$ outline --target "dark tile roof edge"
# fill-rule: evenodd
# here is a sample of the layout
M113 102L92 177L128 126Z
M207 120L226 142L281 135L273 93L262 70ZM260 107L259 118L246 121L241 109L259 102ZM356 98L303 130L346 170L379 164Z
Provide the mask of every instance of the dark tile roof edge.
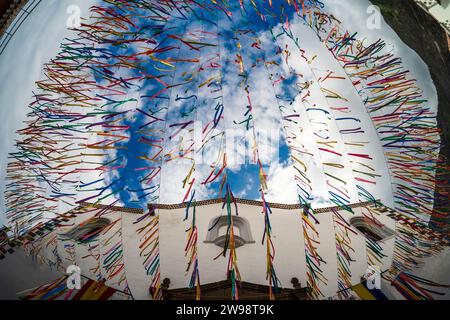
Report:
M138 208L132 208L116 206L110 206L106 205L86 203L84 202L80 204L80 208L85 207L91 207L108 210L127 213L139 214L143 214L145 210ZM172 210L185 208L189 205L186 201L185 203L173 204L148 204L148 208L151 208L165 210ZM267 203L272 209L295 210L300 210L304 207L299 204L289 204L271 203ZM202 206L224 203L225 199L218 199L204 200L195 202L197 207ZM262 206L262 201L251 200L245 199L236 198L236 203L254 206ZM367 201L358 203L350 204L347 206L353 209L370 205L374 203L373 201ZM341 206L335 206L331 207L327 207L314 209L315 213L323 213L331 211L333 209L338 209L343 207Z
M71 211L82 209L80 208L87 208L87 207L107 210L119 212L129 213L138 214L143 214L145 209L137 208L124 207L118 206L114 206L98 204L94 204L86 202L81 202L80 204L79 202L79 207Z
M294 210L298 210L303 209L304 206L299 204L286 204L266 202L273 209ZM149 204L148 207L152 207L156 209L170 210L184 208L188 207L188 203L184 203L176 204ZM244 199L236 198L236 203L242 204L262 207L263 203L262 201ZM225 199L218 198L220 199L215 199L199 201L195 202L197 207L202 206L221 203L224 203ZM347 205L352 208L356 208L369 205L373 203L373 201L369 201L352 204ZM320 213L328 212L333 209L338 208L342 208L339 206L335 206L331 207L320 208L314 209L315 212Z

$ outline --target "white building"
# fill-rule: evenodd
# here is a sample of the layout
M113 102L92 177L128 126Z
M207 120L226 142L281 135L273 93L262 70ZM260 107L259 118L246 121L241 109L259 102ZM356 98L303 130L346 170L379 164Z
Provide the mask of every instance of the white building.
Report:
M146 271L142 244L157 239L159 255L159 271L165 297L189 296L195 289L189 290L190 274L186 272L188 259L185 253L187 231L191 219L185 220L187 203L175 205L155 205L147 216L140 210L127 208L85 205L67 214L52 231L27 243L25 247L30 254L46 264L64 271L71 265L78 265L87 278L100 280L107 279L107 285L122 291L129 290L135 299L151 299L149 288L153 278ZM313 240L317 251L324 262L320 267L327 282L317 284L326 299L338 294L339 271L337 241L346 235L351 257L349 264L351 286L359 284L369 269L367 240L371 239L381 246L384 256L379 266L381 273L391 268L394 249L396 223L393 217L394 211L371 203L363 203L352 205L353 214L341 208L323 208L316 211L316 227L321 239L305 238L304 231L305 226L302 217L304 210L297 205L285 205L272 203L271 228L277 231L272 238L275 252L273 262L282 290L277 297L291 300L293 292L300 298L305 298L309 284L305 249ZM261 212L262 202L237 199L238 215L233 215L237 260L245 295L262 298L268 296L266 273L267 247L261 242L264 231L264 216ZM208 288L219 288L222 293L228 277L227 271L228 256L215 259L223 250L227 226L227 217L222 200L199 201L196 205L196 224L198 232L197 249L199 264L200 281L206 298L208 298ZM142 228L155 219L160 224L146 235L142 233ZM98 229L102 230L88 241L82 240L84 234ZM348 223L348 232L342 234L342 223ZM375 215L379 225L368 219L369 215ZM217 297L217 289L209 295ZM147 218L136 223L141 216Z

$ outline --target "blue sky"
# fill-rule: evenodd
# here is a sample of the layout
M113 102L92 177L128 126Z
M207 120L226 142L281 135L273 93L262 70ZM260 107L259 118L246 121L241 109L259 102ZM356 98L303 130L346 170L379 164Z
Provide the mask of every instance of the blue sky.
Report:
M176 108L167 106L167 102L182 98L182 96L169 91L164 93L147 105L145 98L154 95L162 89L162 85L158 85L153 81L142 83L138 90L142 101L142 112L138 113L126 120L124 124L130 126L130 140L124 145L126 149L118 150L110 160L121 159L118 163L125 163L124 167L112 172L109 179L114 180L111 176L122 177L121 181L113 186L113 190L124 190L119 193L121 199L125 205L133 207L138 205L145 207L148 202L154 200L160 190L156 184L147 188L141 181L148 172L135 170L143 166L143 161L137 157L143 154L151 154L155 151L149 146L147 151L140 141L142 139L138 132L149 118L144 114L162 114L173 123L177 118L181 122L192 113L198 112L197 108L201 108L202 103L208 103L197 98L195 86L185 88L185 95L194 98L184 99ZM259 165L252 163L247 163L228 171L228 180L235 194L243 198L260 199L259 184ZM233 15L231 19L233 28L251 29L255 34L267 30L267 24L278 24L279 21L274 21L272 15L278 16L283 10L285 17L292 18L294 8L286 5L280 6L275 5L271 12L266 11L267 22L263 22L259 16L252 10L248 10L248 18L242 14L237 1L234 7L229 9ZM228 28L227 18L224 13L220 12L219 16L201 10L187 18L196 20L195 15L211 21L219 21L218 26L220 41L227 50L234 50L235 44L233 31ZM285 142L281 139L277 158L280 165L286 165L289 160L289 149ZM170 25L170 33L183 33L184 20L179 20ZM217 191L219 187L219 181L210 185L208 193L204 195L205 198L218 196ZM223 72L236 74L234 63L229 60L223 66ZM180 45L177 41L165 37L163 32L155 40L164 40L165 45ZM155 64L150 60L146 67L149 73L159 73L155 68ZM128 53L133 48L119 49L112 47L107 48L113 52ZM160 113L161 108L168 108L168 114ZM148 21L142 20L142 25L147 25ZM222 86L228 85L225 79ZM167 57L174 54L170 51ZM271 163L265 163L266 168ZM280 127L279 134L283 132Z

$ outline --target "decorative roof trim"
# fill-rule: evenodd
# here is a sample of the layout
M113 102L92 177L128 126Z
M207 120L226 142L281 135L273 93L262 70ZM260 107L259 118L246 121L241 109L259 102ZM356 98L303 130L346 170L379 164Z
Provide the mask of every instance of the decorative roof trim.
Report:
M133 208L95 204L84 202L82 202L76 210L83 208L95 208L119 212L137 214L143 214L145 210L138 208ZM186 203L172 204L148 204L149 209L173 210L186 208L188 205L187 201ZM269 203L268 204L272 209L293 210L299 210L303 209L303 206L299 204L291 204ZM225 199L221 198L215 199L196 201L196 207L224 203ZM262 207L262 201L250 200L246 199L236 198L237 203L246 205ZM368 201L351 204L347 206L353 209L372 205L375 201ZM331 207L327 207L314 209L315 213L324 213L329 212L333 209L339 209L344 208L341 206L335 206ZM389 211L393 211L388 208L384 206Z
M173 204L148 204L148 208L160 209L167 210L171 210L185 208L189 205L186 201L185 203ZM290 204L272 203L268 202L267 204L273 209L294 210L300 210L304 208L304 206L299 204ZM224 203L226 199L222 198L217 198L219 199L214 199L198 201L196 203L196 207L215 204ZM236 202L240 204L256 206L262 207L263 203L262 201L243 199L239 198L235 198ZM363 207L368 205L373 204L373 201L367 201L348 205L349 207L354 208ZM317 213L323 213L331 211L332 209L341 208L340 206L334 206L332 207L318 208L313 210Z
M94 204L86 202L81 202L76 210L79 210L83 208L94 208L101 209L118 212L128 213L139 214L143 214L144 210L140 208L132 208L128 207L114 206L98 204Z

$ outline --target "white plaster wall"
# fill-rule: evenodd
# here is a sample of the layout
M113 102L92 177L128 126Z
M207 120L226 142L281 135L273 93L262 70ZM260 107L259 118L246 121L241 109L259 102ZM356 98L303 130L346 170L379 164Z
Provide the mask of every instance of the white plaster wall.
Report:
M22 291L37 287L55 280L62 276L64 274L55 270L51 270L48 266L32 259L28 256L26 254L22 248L18 248L14 254L7 255L5 259L0 260L0 300L18 300L20 295L17 294Z
M361 278L366 272L368 267L367 258L366 242L365 237L355 228L351 229L357 232L357 234L351 233L353 232L348 232L351 243L351 245L355 252L350 252L350 256L356 261L350 263L349 267L351 272L352 277L351 278L352 284L357 284L361 282ZM351 218L355 217L362 216L360 208L356 208L353 213L344 210L340 210L339 213L345 220L349 224Z
M304 245L304 241L301 216L302 210L290 210L272 209L273 213L270 217L272 226L273 234L272 238L276 253L274 262L277 274L284 288L292 288L291 280L294 276L299 279L301 286L306 286L305 252Z
M123 249L124 247L123 255L126 273L128 284L133 296L137 300L147 300L151 299L149 292L149 288L151 281L151 277L146 274L146 271L143 265L144 258L140 256L139 247L141 236L137 234L135 222L138 217L137 215L126 213L122 215Z
M292 212L274 209L270 219L272 224L273 236L272 240L276 249L274 264L275 269L283 287L292 287L291 282L292 277L297 277L302 284L306 284L304 249L300 217ZM187 287L191 273L186 274L187 259L184 250L187 240L187 235L185 231L189 228L190 222L184 221L185 209L160 210L160 249L162 278L171 278L171 289ZM239 209L239 216L249 220L253 239L256 243L250 243L236 249L238 267L243 281L258 284L267 285L266 274L266 246L261 243L264 230L264 218L260 207L240 204ZM205 243L210 221L224 213L221 204L215 204L210 206L197 207L196 219L198 231L198 247L199 267L201 283L205 284L225 280L227 276L227 270L228 256L215 259L222 249L211 243Z
M90 269L97 267L98 263L93 257L85 257L89 255L89 244L79 244L74 241L62 242L64 241L58 241L58 253L63 261L64 268L66 268L70 265L74 264L80 267L82 274L96 281L97 277ZM119 221L112 229L105 234L101 234L92 244L93 245L100 243L99 249L100 255L100 260L101 274L102 278L106 278L106 270L103 266L103 260L108 249L118 242L118 238L114 238L108 246L104 246L102 242L109 238L115 231L122 227ZM59 234L63 234L67 232L76 225L77 225L95 216L100 210L96 210L79 215L75 218L69 219L71 220L63 224L68 225L75 221L75 225L70 227L57 228ZM122 291L124 290L124 285L117 282L119 276L113 277L113 279L106 281L106 285ZM121 218L122 214L121 212L109 211L101 216L108 219L112 222ZM64 247L65 243L75 244L75 260L72 262ZM123 238L123 243L127 242L125 238Z
M306 286L306 274L305 247L302 229L301 210L272 209L270 217L273 233L272 238L275 249L274 266L282 287L292 289L291 278L298 278L302 286ZM187 233L192 217L192 210L188 220L184 221L185 209L158 210L160 222L159 228L160 260L161 279L171 278L171 289L188 287L191 273L186 271L187 259L184 251L187 240ZM100 242L105 241L117 228L122 228L123 246L123 259L128 284L134 298L140 300L151 299L148 291L151 281L143 266L143 258L139 254L140 235L137 235L136 214L110 211L102 216L113 221L122 217L122 221L106 234L99 238ZM239 216L249 220L253 242L236 249L239 268L243 281L263 285L268 285L266 278L266 246L261 243L264 230L264 217L259 206L239 204ZM199 266L201 285L226 280L228 257L221 256L214 260L221 252L221 248L212 243L205 243L210 222L215 218L226 213L221 204L196 207L196 222L198 230L198 248ZM337 291L337 260L335 236L335 227L331 212L316 214L319 223L316 227L320 235L319 253L326 262L320 266L328 281L326 285L319 283L320 288L326 297L334 296ZM358 283L367 270L366 240L355 228L356 234L350 233L352 247L355 251L351 256L356 260L350 264L353 285ZM83 258L89 254L87 245L75 244L75 263L81 268L84 275L95 280L96 276L89 270L97 265L93 257ZM392 260L394 238L380 243L388 257L383 260L383 271L389 267ZM355 208L353 214L342 210L338 211L348 223L352 217L361 216L366 208ZM77 225L94 216L99 210L95 211L78 216L65 224L69 225L74 220ZM395 231L395 222L383 213L377 215L377 219ZM58 252L63 259L65 268L72 263L64 250L62 241L58 241ZM119 286L116 278L106 283L110 286L123 291L123 285ZM105 253L116 241L100 249L102 262ZM51 248L44 248L42 252L52 260ZM71 227L57 229L59 233L67 232ZM102 267L102 277L107 273Z
M319 224L315 226L319 234L320 243L318 246L317 251L321 257L325 260L326 264L321 264L320 268L321 268L323 276L328 279L327 285L318 281L318 285L325 297L330 297L336 294L338 290L337 281L337 260L334 228L333 217L328 213L316 214L316 218L319 222Z
M273 235L272 239L276 251L274 261L275 270L283 287L292 289L291 278L298 278L302 286L306 286L305 248L300 214L301 210L290 210L274 209L270 217ZM187 241L187 231L190 225L190 221L183 221L185 216L185 208L174 210L159 210L160 218L160 239L161 279L170 278L171 282L170 289L183 288L188 286L192 270L186 274L187 260L184 249ZM247 244L237 249L238 267L242 277L242 281L259 284L267 285L266 274L266 248L261 242L264 230L264 218L260 207L256 206L239 204L239 216L249 220L253 239L255 243ZM217 204L196 207L196 220L198 231L198 245L199 268L201 284L206 284L226 280L228 256L213 260L222 250L213 243L204 243L211 220L222 214L222 204ZM320 235L319 253L326 262L320 266L324 276L329 280L326 285L318 284L326 297L334 296L338 290L337 281L337 260L334 225L331 212L317 214L319 223L316 227ZM358 284L368 268L365 237L359 233L350 235L352 247L356 251L351 255L355 261L350 264L353 284ZM386 243L380 243L389 257L385 259L386 268L392 259L391 240ZM362 215L362 209L354 209L354 214L341 210L340 213L347 222L353 217ZM390 228L394 230L393 221L382 214L379 219L383 223L387 223Z

